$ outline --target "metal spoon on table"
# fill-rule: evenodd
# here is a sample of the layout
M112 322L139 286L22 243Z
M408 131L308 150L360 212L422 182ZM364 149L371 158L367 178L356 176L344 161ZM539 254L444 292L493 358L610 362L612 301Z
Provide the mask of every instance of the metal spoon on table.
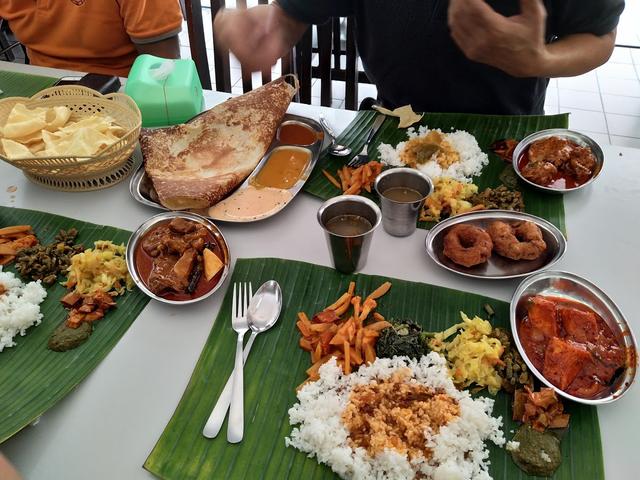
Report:
M336 137L334 132L327 122L324 116L320 114L319 119L320 123L326 131L328 135L331 139L331 144L327 148L330 154L337 156L348 156L353 151L350 147L340 144L336 144Z
M245 363L247 359L256 336L272 327L277 321L279 317L282 305L282 293L279 284L274 280L270 280L262 285L253 296L251 300L246 314L248 323L252 333L243 351L243 356ZM231 402L233 381L233 373L229 378L209 418L206 423L202 433L206 438L215 438L219 432L223 423Z

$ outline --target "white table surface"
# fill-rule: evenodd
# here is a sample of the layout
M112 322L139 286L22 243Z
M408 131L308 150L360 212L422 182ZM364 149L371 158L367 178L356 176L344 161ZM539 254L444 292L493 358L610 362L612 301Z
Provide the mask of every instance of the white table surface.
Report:
M173 307L152 300L108 356L74 391L43 415L37 426L28 427L1 445L0 449L28 480L143 479L154 478L141 467L180 400L218 311L227 284L217 295L193 306ZM565 196L566 220L569 242L567 254L555 268L585 276L609 294L626 315L636 334L640 333L640 291L638 287L640 232L638 209L640 198L640 150L602 144L606 161L601 177L590 188ZM87 193L66 193L47 190L28 181L20 171L0 162L0 201L2 205L40 210L132 230L158 211L136 203L129 195L127 181L110 189ZM241 225L221 224L233 258L277 257L331 265L324 237L314 218L321 201L306 194L300 194L288 207L276 216L258 223ZM406 238L391 237L380 228L374 236L368 262L362 272L440 285L509 301L518 281L481 281L463 278L439 268L426 256L424 247L425 231L421 230ZM640 389L636 383L625 397L613 404L598 408L607 478L613 480L637 478L639 465L638 446L640 442ZM354 112L292 103L289 112L316 118L322 112L337 132L343 130L355 116ZM0 69L63 76L72 73L0 62ZM229 96L218 92L206 92L206 103L209 108Z

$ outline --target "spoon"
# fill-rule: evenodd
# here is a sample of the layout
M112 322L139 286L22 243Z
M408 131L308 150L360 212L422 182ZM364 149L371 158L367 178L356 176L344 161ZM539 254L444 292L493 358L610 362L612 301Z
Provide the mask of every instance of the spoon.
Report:
M328 135L331 139L331 143L328 148L329 153L336 156L347 156L353 151L350 147L340 144L336 144L336 138L334 132L327 122L324 116L320 114L319 121L320 123L326 131Z
M275 324L279 317L282 305L282 291L277 281L271 280L262 285L252 297L246 314L248 323L252 333L243 351L243 358L245 363L257 334L267 330ZM220 431L231 402L233 381L233 375L230 376L202 432L206 438L215 438Z

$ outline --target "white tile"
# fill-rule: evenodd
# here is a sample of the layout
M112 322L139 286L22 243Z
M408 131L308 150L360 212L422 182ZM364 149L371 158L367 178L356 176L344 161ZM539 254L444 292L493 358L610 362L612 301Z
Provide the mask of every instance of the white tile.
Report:
M605 112L630 115L636 115L640 116L640 97L630 97L618 95L603 94L602 98L604 105Z
M638 80L637 74L633 64L608 63L595 70L599 79L606 78L613 78L634 80Z
M640 81L636 80L605 78L599 79L600 89L602 93L640 97Z
M609 129L609 133L612 135L640 138L640 116L633 116L614 114L606 114L607 122Z
M569 89L586 91L599 92L598 81L594 72L590 72L586 74L574 77L564 77L558 79L558 89Z
M631 53L631 49L627 48L620 47L616 47L610 58L607 63L629 64L633 64L633 59Z
M566 107L570 109L574 108L584 110L601 111L603 110L601 98L599 93L575 90L562 89L558 89L559 104L560 108Z
M241 86L240 79L241 81L242 76L242 72L240 68L230 68L230 73L231 85L235 87L236 84Z
M608 133L607 128L607 124L605 118L605 114L601 112L589 111L575 109L571 109L569 118L569 128L588 131L599 133Z
M191 58L191 54L190 49L188 46L181 46L179 47L180 51L180 57L183 59L189 59Z
M241 94L245 93L243 91L242 85L238 85L240 86L234 86L233 85L231 94Z
M633 62L637 65L640 64L640 49L631 49L631 54Z
M558 89L549 87L546 91L545 101L545 105L556 106L558 105Z
M636 138L611 135L611 144L616 145L635 148L640 148L640 138Z
M331 95L333 98L340 99L344 100L345 96L345 82L341 81L332 80L332 88ZM312 87L312 96L321 97L321 81L315 83Z
M553 105L549 105L545 104L544 107L544 111L545 115L554 115L560 113L559 107L557 104Z
M311 99L311 105L316 106L320 106L321 104L321 98L319 97L312 96Z
M343 108L344 100L342 99L332 98L331 108L335 108L338 109Z
M609 144L612 143L608 134L588 131L582 130L576 130L578 131L589 137L601 145L605 144Z

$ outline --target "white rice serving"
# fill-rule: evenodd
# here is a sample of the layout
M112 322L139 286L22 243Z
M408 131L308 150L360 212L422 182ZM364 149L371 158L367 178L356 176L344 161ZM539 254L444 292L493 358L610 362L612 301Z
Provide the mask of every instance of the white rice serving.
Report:
M471 182L472 177L480 174L483 168L489 161L487 154L482 152L474 136L465 131L461 130L445 133L438 129L431 129L427 126L420 126L417 132L413 126L407 130L408 140L425 136L433 130L443 135L445 140L457 151L460 157L459 161L443 169L437 161L432 160L418 166L419 170L432 179L439 177L451 177L466 183ZM398 143L395 148L388 144L379 144L380 162L390 166L405 166L401 159L400 154L408 141Z
M505 439L501 430L502 418L491 417L494 399L481 397L474 400L467 391L458 391L449 376L445 360L436 353L432 352L418 361L405 357L381 358L349 375L344 375L334 358L320 368L320 379L307 385L298 392L298 402L289 411L290 423L297 426L285 440L287 446L293 446L331 467L334 472L347 479L410 479L419 474L437 480L488 479L489 452L484 444L484 440L490 440L499 446L504 445ZM387 449L372 458L364 448L350 446L348 431L342 421L342 414L349 401L350 393L355 386L368 384L377 379L389 378L395 371L407 366L412 372L411 382L417 382L435 389L440 389L457 401L460 408L459 416L442 427L435 436L426 431L427 445L432 451L432 457L427 461L423 456L410 461L408 456L392 449Z
M9 347L15 346L14 338L18 333L23 337L29 327L40 324L42 317L39 306L46 296L46 291L42 286L40 281L23 284L12 272L3 272L0 266L0 284L5 291L0 296L0 352Z

